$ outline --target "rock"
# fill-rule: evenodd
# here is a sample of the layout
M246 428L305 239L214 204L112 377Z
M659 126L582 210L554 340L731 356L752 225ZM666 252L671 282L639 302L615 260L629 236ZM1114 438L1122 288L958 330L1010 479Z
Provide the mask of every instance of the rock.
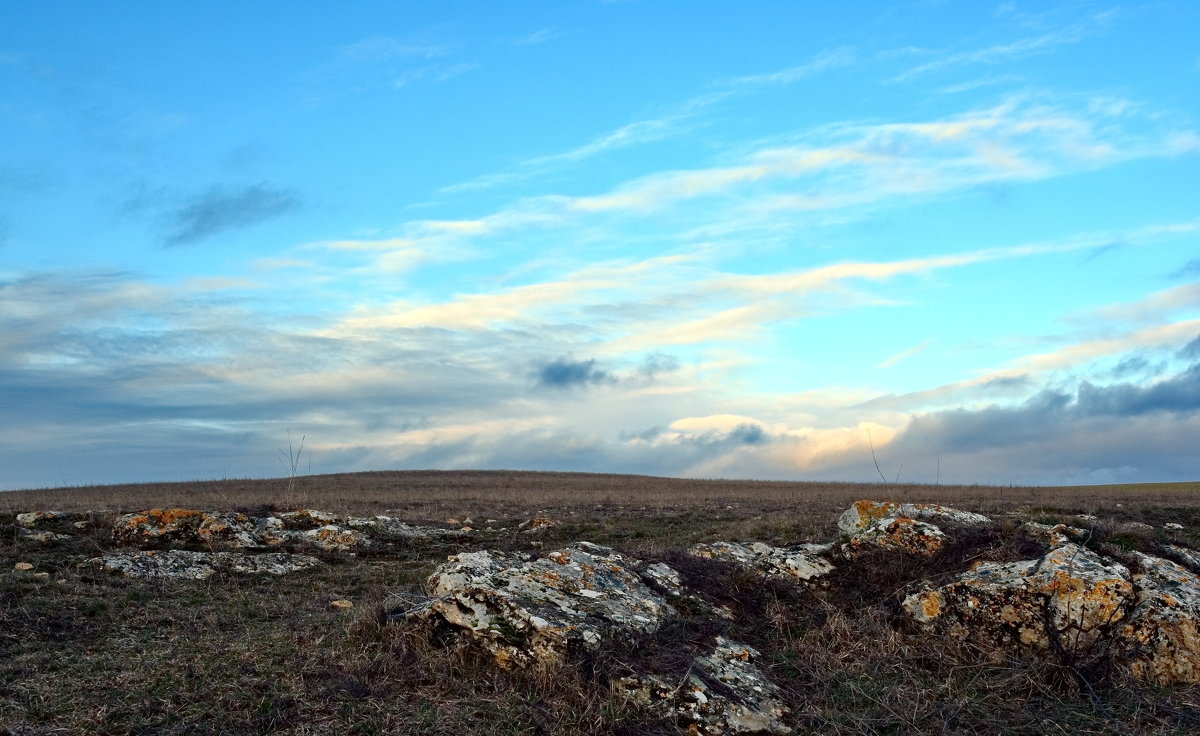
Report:
M301 509L292 511L279 513L278 517L283 523L285 529L308 530L336 523L340 520L335 514L328 512L312 509Z
M21 541L41 545L47 545L72 540L71 536L46 530L36 530L21 526L23 527L18 527L18 536Z
M371 540L361 532L334 524L330 524L318 528L303 532L303 539L309 543L324 550L351 551L371 546Z
M343 599L338 599L330 602L330 606L335 608L344 610L352 608L355 605L351 601Z
M735 563L764 577L772 578L795 584L807 582L825 575L835 569L829 561L800 548L784 548L774 547L758 542L744 544L725 542L696 544L688 550L689 555Z
M1195 572L1200 572L1200 552L1177 545L1168 545L1167 549L1181 560L1184 566Z
M1027 522L1018 527L1018 533L1042 543L1049 547L1055 547L1069 542L1078 541L1088 536L1089 532L1080 528L1059 524L1052 526L1035 522Z
M660 562L647 565L642 568L640 572L642 579L654 589L659 592L672 597L676 597L684 595L682 575L668 565Z
M241 574L262 574L281 575L305 570L322 565L320 561L310 556L278 553L253 554L226 552L201 552L181 550L147 551L116 553L93 559L90 563L110 572L119 573L129 577L189 579L200 580L208 578L219 569Z
M263 545L256 535L254 522L244 514L232 512L210 512L177 508L173 509L153 509L119 517L114 523L112 534L114 541L123 544L141 545L156 544L167 541L197 544L211 547L234 548L259 548Z
M907 597L901 605L908 615L922 627L975 643L999 657L1008 649L1027 648L1044 653L1061 649L1070 654L1086 651L1123 621L1134 590L1127 568L1070 542L1053 549L1040 559L1003 563L982 562L944 587L920 591Z
M936 526L906 517L877 519L855 534L840 548L841 555L851 559L865 551L874 549L923 556L929 556L946 545L948 537Z
M843 533L852 536L867 528L877 521L884 519L906 518L936 523L946 523L965 526L978 526L992 523L990 518L983 515L932 504L899 503L883 501L859 500L839 517L838 526Z
M449 529L434 527L416 526L385 516L376 516L369 520L369 527L382 536L410 539L431 539L463 537L467 534L459 529Z
M17 514L16 521L19 526L29 528L35 528L49 523L70 518L73 516L65 512L45 510Z
M655 631L674 610L660 595L649 588L636 571L641 562L600 546L581 541L536 560L526 555L484 551L454 554L428 578L427 587L434 599L401 614L406 622L416 625L449 625L491 653L502 668L552 666L561 661L571 647L595 648L606 638L629 639Z
M27 562L17 562L14 566L14 570L19 571L28 571L34 569L34 564Z
M1137 591L1136 604L1120 632L1130 650L1129 667L1137 678L1161 685L1200 683L1200 576L1170 561L1149 555L1135 552L1141 571L1132 578Z
M686 725L689 733L708 735L762 733L786 734L792 731L780 721L787 713L779 688L767 679L753 662L759 655L757 650L718 636L716 646L712 652L696 659L683 682L673 682L660 675L639 675L617 679L612 686L617 697L640 704L654 714Z
M1168 522L1163 525L1163 529L1169 532L1176 532L1183 531L1185 527L1181 524L1173 522Z
M518 525L518 530L524 533L541 533L553 528L559 527L561 523L549 517L539 516L525 521Z
M33 574L34 578L41 580L47 580L51 577L49 572L38 572Z

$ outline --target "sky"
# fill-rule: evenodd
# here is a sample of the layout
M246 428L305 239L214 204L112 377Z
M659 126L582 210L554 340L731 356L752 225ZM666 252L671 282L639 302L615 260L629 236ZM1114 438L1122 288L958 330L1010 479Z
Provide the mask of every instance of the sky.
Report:
M690 2L569 0L519 2L10 2L0 3L0 489L287 475L289 441L304 444L297 472L479 468L616 472L688 477L1043 485L1200 480L1200 5L1189 0L1115 1Z

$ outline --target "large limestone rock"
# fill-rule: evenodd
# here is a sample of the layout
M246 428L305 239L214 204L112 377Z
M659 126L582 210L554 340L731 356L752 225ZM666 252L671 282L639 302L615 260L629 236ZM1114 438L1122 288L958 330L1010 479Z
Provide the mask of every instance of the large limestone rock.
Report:
M139 546L156 545L165 542L191 543L210 547L233 548L255 548L263 546L255 533L255 525L252 519L244 514L229 512L210 512L188 509L152 509L119 517L114 523L112 537L117 543Z
M780 689L767 678L753 662L761 654L751 647L717 636L715 648L708 654L695 659L691 668L680 683L659 675L639 675L622 678L613 683L613 690L618 697L638 703L659 717L668 718L686 725L689 733L716 736L727 734L788 734L792 730L780 721L787 713Z
M1136 604L1120 632L1130 651L1130 670L1141 679L1164 685L1179 683L1190 684L1200 682L1200 576L1170 561L1141 553L1134 553L1142 571L1132 577L1136 590Z
M885 517L874 521L858 531L841 546L840 553L847 558L854 558L866 551L880 550L928 557L946 545L948 538L937 526L907 517Z
M856 502L839 517L838 526L845 535L854 536L881 520L903 518L924 521L934 524L943 523L965 526L978 526L993 523L987 516L933 504L917 504L882 501L861 500Z
M321 561L309 556L277 553L253 554L226 552L203 552L180 550L167 550L163 551L147 550L111 554L91 560L91 564L107 571L137 578L163 578L201 580L209 578L219 569L241 574L262 574L281 575L310 569L322 565Z
M571 647L596 648L605 638L628 639L653 632L674 611L664 598L647 586L637 571L640 562L601 546L581 541L536 560L523 555L483 551L456 554L434 572L426 582L432 600L402 614L411 624L449 625L490 652L502 668L548 666L560 661ZM659 569L657 579L668 577Z
M787 548L773 547L760 542L752 542L744 544L728 542L699 543L689 549L688 553L693 556L735 563L764 577L776 579L795 584L804 583L815 580L833 571L834 566L819 553L827 548L816 545L803 545Z
M1127 616L1127 605L1134 593L1130 571L1124 566L1070 542L1053 549L1039 560L979 564L948 585L915 593L904 599L903 608L913 620L926 628L981 645L999 655L1009 648L1026 648L1043 652L1061 652L1069 656L1089 651L1099 639L1110 635Z

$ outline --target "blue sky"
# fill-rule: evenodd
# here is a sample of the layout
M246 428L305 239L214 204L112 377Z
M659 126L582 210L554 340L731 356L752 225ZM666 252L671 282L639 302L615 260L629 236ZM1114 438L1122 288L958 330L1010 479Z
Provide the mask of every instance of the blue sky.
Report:
M315 473L398 468L510 468L783 479L878 480L871 449L890 481L1042 484L1200 479L1200 5L1184 0L1151 2L630 2L421 3L227 2L3 3L0 21L0 488L279 475L287 438L305 437L304 469Z

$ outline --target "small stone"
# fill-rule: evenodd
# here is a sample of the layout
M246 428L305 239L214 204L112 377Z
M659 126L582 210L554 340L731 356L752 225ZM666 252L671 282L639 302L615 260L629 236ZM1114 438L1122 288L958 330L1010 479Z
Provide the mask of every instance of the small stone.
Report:
M1173 522L1169 522L1163 525L1163 529L1167 531L1174 532L1183 531L1184 527L1183 525L1178 523Z
M351 601L343 599L338 599L330 602L330 606L339 609L351 609L354 605Z
M50 572L38 572L34 573L34 577L41 580L48 580L50 576Z
M18 571L26 571L34 569L34 565L28 562L19 562L14 565L14 569Z

